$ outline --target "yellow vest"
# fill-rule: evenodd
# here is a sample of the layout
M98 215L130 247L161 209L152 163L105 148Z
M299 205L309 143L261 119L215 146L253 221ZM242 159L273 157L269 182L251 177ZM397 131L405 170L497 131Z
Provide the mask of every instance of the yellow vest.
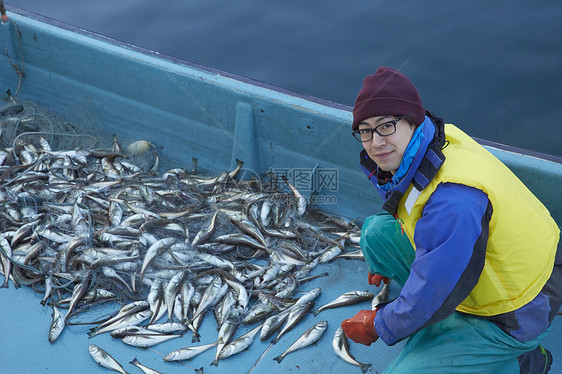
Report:
M402 222L403 228L415 248L415 244L413 240L416 223L421 216L426 203L439 184L449 182L467 185L481 190L487 194L493 208L493 212L490 224L484 269L477 284L469 295L455 310L485 317L515 310L531 301L541 290L552 272L560 231L546 208L507 167L471 138L453 125L445 124L446 139L450 142L443 151L446 160L428 186L420 192L411 185L401 199L397 212Z

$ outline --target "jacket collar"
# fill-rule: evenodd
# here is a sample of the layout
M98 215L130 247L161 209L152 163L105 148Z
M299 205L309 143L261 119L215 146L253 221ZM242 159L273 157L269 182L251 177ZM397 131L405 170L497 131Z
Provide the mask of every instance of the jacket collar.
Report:
M375 162L370 158L365 150L362 150L360 156L360 166L370 180L374 185L384 201L383 209L395 216L399 202L409 186L412 183L417 190L423 190L433 178L445 160L444 156L441 149L446 145L443 120L429 112L425 112L431 123L424 125L424 138L420 147L406 174L401 181L387 192L379 188L378 184L387 183L392 174L379 169Z

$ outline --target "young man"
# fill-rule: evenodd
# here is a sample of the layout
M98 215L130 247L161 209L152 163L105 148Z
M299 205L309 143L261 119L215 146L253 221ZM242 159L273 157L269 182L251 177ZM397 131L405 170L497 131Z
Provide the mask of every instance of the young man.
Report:
M548 371L553 357L538 344L548 332L562 300L562 251L557 251L560 231L545 207L508 168L461 130L426 111L416 89L408 78L394 69L382 67L373 75L366 77L353 108L353 135L363 144L360 165L382 196L384 212L368 218L362 227L361 247L368 265L369 283L378 285L392 278L402 287L399 297L373 311L364 310L341 323L347 337L358 343L369 345L380 338L389 346L409 337L398 358L385 370L390 373L542 373Z

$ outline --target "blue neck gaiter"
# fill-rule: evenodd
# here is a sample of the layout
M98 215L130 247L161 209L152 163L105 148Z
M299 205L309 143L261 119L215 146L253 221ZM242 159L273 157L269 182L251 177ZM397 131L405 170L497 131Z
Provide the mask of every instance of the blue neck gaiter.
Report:
M421 125L417 127L405 151L400 165L396 172L392 177L390 181L382 185L378 185L381 189L387 192L394 186L397 185L407 172L415 156L419 149L421 144L424 137L423 131L422 131L425 124L429 119L426 116L426 119Z

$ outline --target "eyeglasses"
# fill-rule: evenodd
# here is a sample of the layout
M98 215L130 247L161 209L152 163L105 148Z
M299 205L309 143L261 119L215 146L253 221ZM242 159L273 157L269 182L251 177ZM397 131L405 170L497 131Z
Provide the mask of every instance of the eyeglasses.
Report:
M352 132L353 136L360 142L366 142L372 140L374 132L383 137L393 135L396 131L396 124L403 118L399 117L394 120L382 123L374 128L367 128L356 130Z

